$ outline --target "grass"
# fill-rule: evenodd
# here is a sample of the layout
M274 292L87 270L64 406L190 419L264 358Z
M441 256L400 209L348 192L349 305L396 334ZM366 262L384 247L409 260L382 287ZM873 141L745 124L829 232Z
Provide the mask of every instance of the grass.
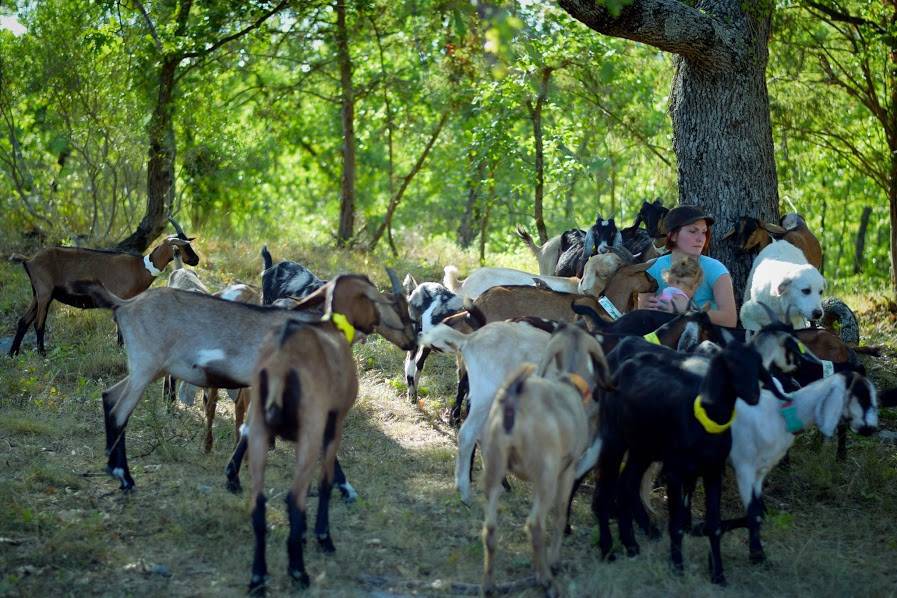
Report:
M24 355L0 361L0 596L69 595L133 596L242 595L249 576L253 544L246 497L225 492L223 470L233 442L232 402L220 400L213 452L202 453L203 418L200 406L167 408L161 397L161 382L152 384L129 422L128 449L138 490L125 497L105 474L100 392L127 373L108 311L78 311L54 303L49 317L46 358L32 352L33 338L26 339ZM749 566L745 532L729 533L722 542L729 587L721 591L707 582L705 539L685 538L686 572L681 578L669 574L666 542L642 542L642 555L610 564L599 561L588 493L580 493L575 503L573 536L564 540L561 587L565 595L641 596L770 595L894 595L897 584L897 449L874 438L851 437L847 462L835 462L834 445L812 432L799 436L788 468L774 469L768 480L767 501L770 511L763 531L770 564ZM451 582L477 583L481 575L483 498L477 490L472 508L462 506L452 485L456 434L440 417L454 397L454 358L433 355L422 378L424 411L406 402L401 373L403 354L376 336L355 349L362 391L349 417L339 458L362 497L352 506L336 500L330 514L337 554L326 558L310 545L306 553L313 595L366 595L373 591L443 595ZM269 501L269 563L272 595L288 592L284 545L288 528L282 501L291 479L292 446L282 441L270 456L265 485ZM523 524L530 505L528 484L512 479L514 490L501 500L497 580L501 582L530 575L530 551ZM885 354L866 362L879 381L893 374L897 344L887 303L854 286L843 297L861 316L865 344L882 345ZM213 289L236 280L256 282L261 261L256 245L205 242L197 246L203 260L199 272ZM302 261L323 277L342 271L367 271L383 287L388 283L380 258L348 252L321 252L300 244L274 244L270 248L276 260L288 257ZM387 260L401 275L410 270L421 280L439 279L443 264L456 263L463 273L476 266L475 256L438 242L418 248L402 260ZM31 294L20 266L0 262L0 326L10 335ZM374 588L360 581L363 575L422 581L416 588ZM723 503L726 516L741 514L730 478ZM496 260L503 265L532 266L522 253ZM897 429L897 416L883 413L883 426ZM655 506L664 519L659 490Z

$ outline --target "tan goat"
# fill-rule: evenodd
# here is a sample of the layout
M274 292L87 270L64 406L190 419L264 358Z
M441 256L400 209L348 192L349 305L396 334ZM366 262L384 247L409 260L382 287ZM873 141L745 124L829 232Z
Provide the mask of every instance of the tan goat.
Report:
M533 566L537 582L553 594L551 566L558 562L561 541L567 518L567 505L574 481L576 462L585 451L597 426L598 403L592 397L596 386L609 387L610 373L602 350L595 338L576 325L561 325L552 336L538 368L531 364L524 364L498 392L491 408L482 439L482 447L485 465L484 483L487 500L482 536L485 550L484 561L483 590L487 593L494 589L494 575L498 498L502 490L502 479L510 472L533 483L533 503L526 525L533 546ZM552 508L555 512L555 526L550 535L551 547L547 551L547 519Z
M305 539L307 490L319 457L323 453L315 534L320 547L327 554L335 551L329 529L329 503L334 477L336 455L340 444L345 417L356 400L358 389L357 373L351 347L355 328L370 330L383 324L375 298L360 293L354 303L341 310L333 299L334 287L343 277L338 277L323 288L328 292L324 321L316 322L288 321L273 331L265 341L252 383L248 445L252 487L252 523L255 535L255 551L249 588L253 591L264 586L267 575L265 552L266 533L264 483L265 462L270 441L276 436L296 442L296 466L294 480L286 500L290 530L288 542L288 574L301 588L309 585L303 557L303 543ZM414 337L414 330L407 316L407 308L402 297L405 312L404 329L380 331L392 342L404 349Z

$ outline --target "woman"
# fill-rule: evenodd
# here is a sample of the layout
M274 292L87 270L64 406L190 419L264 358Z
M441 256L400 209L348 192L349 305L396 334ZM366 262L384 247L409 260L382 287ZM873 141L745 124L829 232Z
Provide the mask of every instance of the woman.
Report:
M669 212L664 221L667 236L666 247L671 251L656 260L646 273L658 282L658 294L667 286L663 276L664 271L669 269L673 261L689 258L696 259L703 270L703 281L694 294L693 301L699 308L703 308L709 304L708 314L712 323L733 328L737 325L737 316L733 285L731 275L721 262L704 254L709 246L710 227L715 220L693 206L679 206ZM675 308L669 301L663 300L652 294L639 294L639 308L655 309L672 312Z

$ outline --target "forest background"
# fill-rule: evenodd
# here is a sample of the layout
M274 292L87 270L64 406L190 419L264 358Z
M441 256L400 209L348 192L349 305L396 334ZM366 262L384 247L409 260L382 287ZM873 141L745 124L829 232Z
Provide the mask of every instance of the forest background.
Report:
M524 251L511 232L518 222L543 235L590 223L597 213L628 226L643 200L661 198L668 207L678 202L677 174L668 109L674 58L656 48L598 34L551 2L469 2L461 0L241 2L47 0L4 4L0 27L0 233L9 245L64 243L144 249L161 231L166 213L174 213L192 233L207 237L302 241L400 254L413 246L442 239L473 249L485 264L501 253ZM780 212L801 212L822 242L828 279L847 282L854 275L897 294L890 237L897 208L897 6L890 2L782 0L754 4L771 21L767 75ZM626 2L606 2L610 14L618 14Z

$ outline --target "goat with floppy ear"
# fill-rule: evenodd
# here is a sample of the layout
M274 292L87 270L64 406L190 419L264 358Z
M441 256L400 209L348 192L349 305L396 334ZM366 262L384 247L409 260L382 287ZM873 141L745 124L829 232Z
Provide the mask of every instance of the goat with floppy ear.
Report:
M540 365L525 364L509 377L508 381L498 392L490 410L483 435L484 476L487 501L483 530L485 553L483 587L486 593L492 590L498 504L502 480L508 471L533 482L535 494L531 511L526 524L533 545L533 564L537 581L547 589L552 587L551 566L558 562L562 532L565 526L565 507L573 485L574 465L597 427L597 403L593 399L595 386L610 386L608 369L598 341L578 326L561 323L550 338ZM553 508L558 516L547 551L547 517Z
M54 247L41 250L30 259L20 255L12 255L9 259L22 264L30 280L33 294L32 302L18 322L16 333L9 352L10 356L17 354L27 329L33 322L36 334L38 351L45 354L44 338L46 320L50 304L54 299L71 306L84 309L98 307L91 297L83 294L72 293L71 286L76 281L95 280L119 297L126 299L133 297L146 290L172 260L176 249L180 252L184 262L192 266L199 264L199 258L193 250L190 243L194 238L186 236L181 228L173 218L168 218L178 233L167 237L146 256L119 251L64 247Z

